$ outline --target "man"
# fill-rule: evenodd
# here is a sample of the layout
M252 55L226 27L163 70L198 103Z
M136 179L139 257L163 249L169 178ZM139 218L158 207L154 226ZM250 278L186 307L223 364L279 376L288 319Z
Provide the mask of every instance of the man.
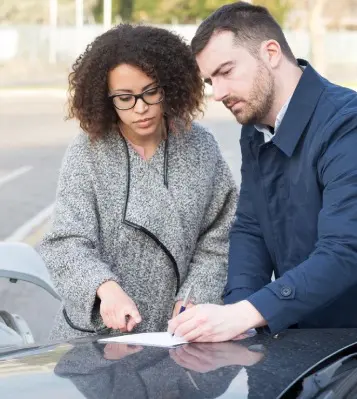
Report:
M287 328L357 327L357 313L355 309L357 301L357 95L354 91L334 85L322 77L304 60L296 60L279 26L265 8L238 2L221 7L200 25L191 45L203 77L212 85L215 100L222 101L243 126L240 141L242 153L242 182L235 222L231 231L228 281L224 295L225 306L206 304L193 307L169 322L169 331L192 341L222 341L232 339L251 328L259 328L273 335ZM274 272L275 280L270 281Z

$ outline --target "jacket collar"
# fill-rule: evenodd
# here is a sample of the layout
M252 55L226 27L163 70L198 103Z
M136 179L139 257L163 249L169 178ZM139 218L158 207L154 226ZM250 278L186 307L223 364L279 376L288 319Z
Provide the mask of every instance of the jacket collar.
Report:
M271 141L289 157L291 157L302 135L314 112L320 97L325 87L323 79L311 66L306 60L298 59L299 65L305 67L304 71L289 103L288 107L277 132ZM253 125L246 125L247 133L247 137L249 141L255 141L263 134L259 133Z
M299 65L306 67L294 92L285 115L282 121L278 131L272 141L278 147L289 157L291 157L302 135L314 112L319 99L324 89L323 78L304 60L298 59Z

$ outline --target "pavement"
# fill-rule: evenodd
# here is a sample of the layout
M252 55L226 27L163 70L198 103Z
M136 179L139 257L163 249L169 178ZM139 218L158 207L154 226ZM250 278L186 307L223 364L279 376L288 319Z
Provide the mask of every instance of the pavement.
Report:
M0 91L0 241L16 241L25 242L36 247L49 226L49 220L53 207L59 171L64 152L70 141L79 132L76 122L64 120L66 95L62 89L16 89ZM25 318L38 342L45 342L59 306L58 301L51 297L47 292L28 283L20 282L13 284L6 280L0 280L0 297L1 309L19 314ZM220 104L208 99L205 117L199 121L213 132L230 167L238 186L240 185L240 172L241 156L239 146L240 127L230 113Z

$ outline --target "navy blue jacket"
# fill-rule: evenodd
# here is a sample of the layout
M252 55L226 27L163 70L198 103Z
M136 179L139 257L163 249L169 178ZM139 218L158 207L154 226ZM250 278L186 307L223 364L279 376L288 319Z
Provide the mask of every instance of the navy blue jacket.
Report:
M271 142L264 143L263 134L250 125L243 126L240 140L242 155L242 181L235 222L231 231L228 282L225 289L224 298L227 304L247 299L264 317L272 334L293 326L298 328L357 327L357 92L332 84L321 76L308 64L297 86L278 131ZM271 282L272 271L277 279Z

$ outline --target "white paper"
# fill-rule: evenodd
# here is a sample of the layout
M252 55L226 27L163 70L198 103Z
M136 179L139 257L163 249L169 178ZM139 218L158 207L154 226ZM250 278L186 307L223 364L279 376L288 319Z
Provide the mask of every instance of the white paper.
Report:
M98 340L99 343L119 343L137 345L148 346L165 347L170 348L174 347L188 343L188 342L181 338L174 336L167 332L157 332L153 333L132 334L114 337L103 338Z

